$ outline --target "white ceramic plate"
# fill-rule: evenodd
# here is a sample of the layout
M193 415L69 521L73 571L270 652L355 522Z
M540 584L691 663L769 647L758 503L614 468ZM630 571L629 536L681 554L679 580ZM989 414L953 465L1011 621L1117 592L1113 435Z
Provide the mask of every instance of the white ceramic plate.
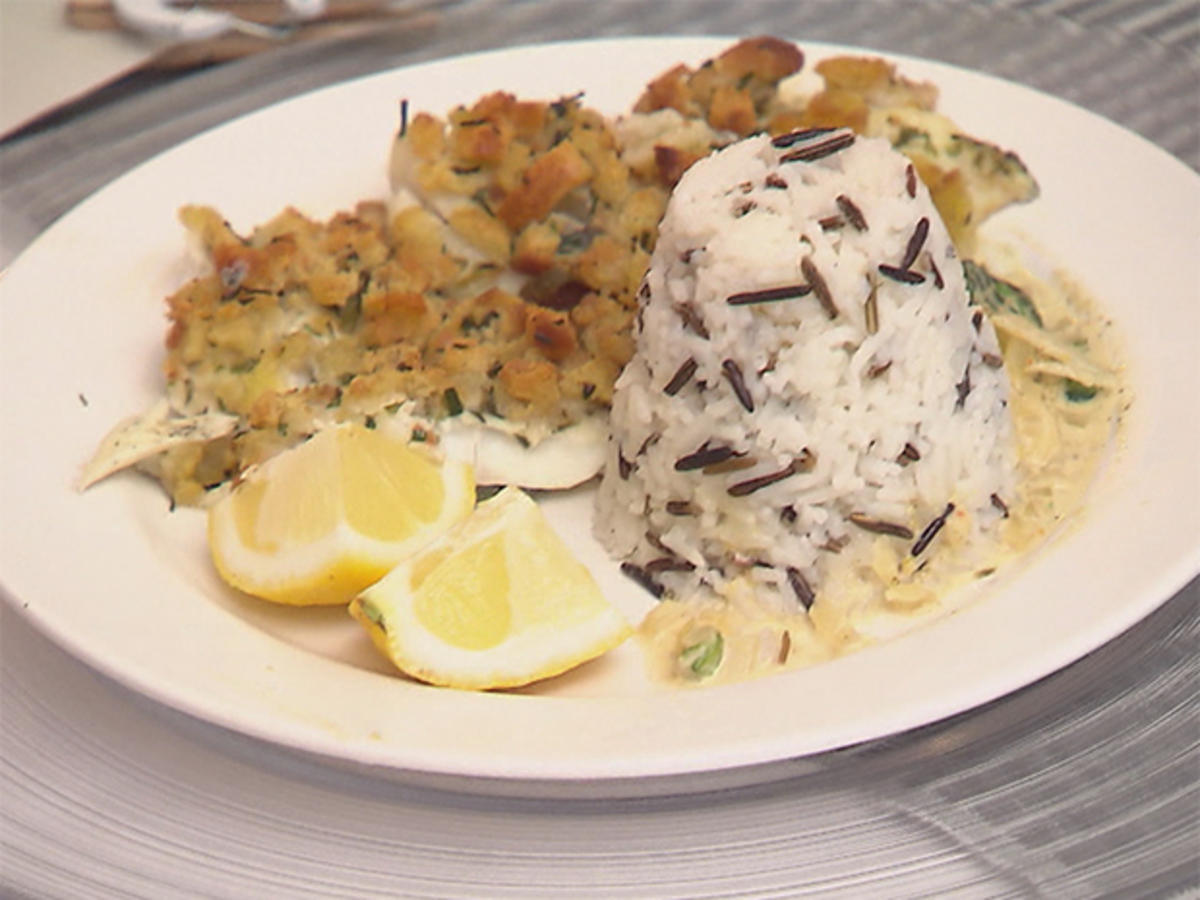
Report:
M702 772L792 758L912 728L984 703L1068 664L1144 617L1200 568L1200 408L1195 354L1200 333L1196 249L1200 244L1200 178L1172 157L1110 123L1069 104L996 79L918 60L900 59L903 74L939 84L942 108L966 130L1018 150L1042 183L1037 204L1004 215L1054 251L1115 317L1126 343L1134 401L1123 446L1080 525L975 603L891 642L831 663L747 684L671 692L647 684L635 644L531 692L475 695L421 686L391 675L341 610L288 610L248 601L225 591L209 567L200 513L171 511L154 484L122 473L81 495L70 487L79 467L114 421L146 407L158 396L164 297L188 273L176 208L189 201L214 205L245 230L289 204L320 217L386 191L385 162L401 99L438 114L496 88L542 99L585 89L589 104L615 114L627 110L649 78L678 62L699 63L731 43L715 39L624 39L525 48L454 59L376 75L307 95L226 124L155 158L105 188L53 226L16 261L0 284L0 413L2 420L0 577L8 600L68 651L136 690L200 718L287 746L363 764L449 776L591 779ZM622 608L637 616L647 602L591 542L589 495L576 492L547 504L553 520ZM811 59L847 48L805 47Z

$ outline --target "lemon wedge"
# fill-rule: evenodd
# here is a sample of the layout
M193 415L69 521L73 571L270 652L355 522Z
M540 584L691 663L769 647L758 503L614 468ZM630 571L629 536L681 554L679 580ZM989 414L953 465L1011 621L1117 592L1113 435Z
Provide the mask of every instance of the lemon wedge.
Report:
M218 572L230 585L261 598L292 605L343 605L405 558L469 515L475 502L473 474L468 464L439 460L420 446L397 436L358 425L343 425L318 432L313 438L264 462L209 509L208 528L210 551Z
M514 687L551 677L607 652L627 638L632 630L622 615L605 599L589 570L574 557L531 498L520 489L509 487L478 507L472 516L409 558L350 603L349 611L366 629L379 649L403 672L424 682L469 690Z

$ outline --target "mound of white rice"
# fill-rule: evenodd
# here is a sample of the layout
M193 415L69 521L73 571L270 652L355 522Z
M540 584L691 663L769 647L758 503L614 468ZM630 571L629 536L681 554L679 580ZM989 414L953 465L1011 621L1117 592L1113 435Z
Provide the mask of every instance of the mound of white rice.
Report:
M749 138L699 161L682 178L671 199L641 294L636 353L616 384L608 458L597 502L596 533L632 576L664 598L712 600L750 586L758 601L788 613L835 601L914 603L929 596L919 585L927 570L978 565L1014 491L1014 449L1007 403L1008 385L995 335L985 316L969 302L959 260L927 192L905 158L884 142L838 131Z

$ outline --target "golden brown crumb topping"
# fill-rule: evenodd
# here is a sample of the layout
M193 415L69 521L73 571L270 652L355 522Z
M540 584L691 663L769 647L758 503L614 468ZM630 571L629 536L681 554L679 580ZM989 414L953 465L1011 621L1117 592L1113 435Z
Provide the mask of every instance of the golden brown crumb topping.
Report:
M889 63L842 57L818 64L827 89L804 100L784 96L779 83L802 68L804 55L793 44L770 37L746 39L696 68L677 64L649 83L630 116L613 121L584 106L580 96L531 102L497 90L440 118L424 111L403 122L391 158L392 202L371 201L319 223L292 208L242 236L209 207L187 206L180 215L205 252L212 269L169 297L166 373L171 410L179 416L229 413L239 421L232 433L201 443L180 443L149 464L179 502L196 503L207 487L217 485L332 422L373 420L401 409L424 419L476 414L533 441L554 430L607 411L615 379L632 352L631 328L640 287L670 190L689 165L716 147L758 130L779 133L814 124L849 124L866 133L885 134L910 156L958 236L989 212L973 200L993 179L965 177L950 156L961 151L1007 177L1020 163L983 144L940 132L941 119L905 120L906 114L934 117L935 88L898 78Z

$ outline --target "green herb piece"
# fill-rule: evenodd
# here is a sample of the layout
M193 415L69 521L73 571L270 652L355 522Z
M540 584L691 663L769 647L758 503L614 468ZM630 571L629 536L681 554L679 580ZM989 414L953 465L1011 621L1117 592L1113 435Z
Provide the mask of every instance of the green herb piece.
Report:
M365 417L365 427L370 430L374 430L377 426L377 422L374 416L369 415Z
M443 396L449 416L453 417L462 413L464 408L457 392L453 387L445 389Z
M556 252L560 255L566 255L583 251L590 245L595 235L593 231L585 228L562 235Z
M481 331L485 329L499 318L499 313L493 310L488 312L478 321L468 316L463 319L460 325L460 333L465 334Z
M1040 195L1040 189L1036 181L1023 162L1016 154L991 144L960 134L950 136L947 154L953 157L966 156L972 169L993 183L995 187L1001 188L1010 201L1028 202Z
M985 268L970 260L964 260L963 268L966 285L972 301L993 313L1006 312L1022 316L1042 328L1043 322L1031 299L1015 285L992 276Z
M549 104L549 108L553 115L560 117L565 115L570 107L577 106L584 95L584 91L580 91L572 95L564 96Z
M714 674L722 661L724 643L722 634L714 629L710 629L708 633L700 640L688 646L680 653L679 659L680 665L698 678L706 678Z
M362 292L358 291L348 297L341 309L339 317L339 324L343 332L353 331L357 326L361 318L362 308Z
M1064 378L1064 395L1069 402L1076 403L1080 403L1089 401L1095 397L1098 392L1098 388L1093 386L1086 385L1069 378Z
M475 489L477 502L483 502L495 496L503 489L504 485L477 485Z
M369 599L364 597L359 599L359 607L364 616L371 622L386 631L386 626L383 614Z
M903 126L892 143L896 149L919 149L929 154L934 154L934 148L930 137L926 132L907 126Z
M489 202L489 190L486 188L482 188L471 195L471 199L486 211L490 216L495 214Z

